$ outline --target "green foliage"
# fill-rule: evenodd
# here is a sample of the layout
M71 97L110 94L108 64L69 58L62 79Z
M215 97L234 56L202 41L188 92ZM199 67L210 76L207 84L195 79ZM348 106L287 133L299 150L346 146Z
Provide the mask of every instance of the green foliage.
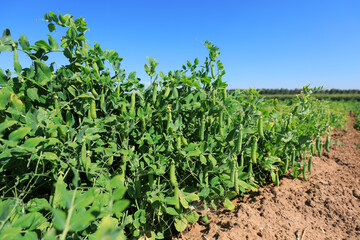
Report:
M263 99L256 90L252 89L228 93L223 78L225 71L219 57L219 49L210 42L204 43L210 53L201 66L197 57L193 62L187 61L182 70L175 70L168 73L156 72L157 60L149 58L144 68L152 83L146 88L136 76L136 72L126 73L120 66L122 60L115 51L102 49L98 43L91 47L84 35L88 29L84 19L50 12L45 15L50 33L58 27L66 28L66 34L59 42L49 34L47 41L40 40L31 45L24 34L16 41L11 39L10 31L6 29L0 40L0 51L13 51L15 77L8 71L0 71L0 183L1 194L0 211L0 238L17 239L21 237L51 239L113 239L140 238L161 239L179 231L185 230L188 224L199 220L198 207L217 208L220 204L229 209L234 209L231 199L272 181L278 183L280 175L289 171L295 177L304 172L306 165L303 153L310 149L313 140L323 134L337 119L337 115L328 112L324 104L311 96L313 90L308 86L287 106L281 106L276 101ZM55 68L55 63L47 64L48 56L52 51L64 55L69 64ZM24 52L32 61L31 66L24 68L18 62L18 51ZM208 222L206 213L201 218Z

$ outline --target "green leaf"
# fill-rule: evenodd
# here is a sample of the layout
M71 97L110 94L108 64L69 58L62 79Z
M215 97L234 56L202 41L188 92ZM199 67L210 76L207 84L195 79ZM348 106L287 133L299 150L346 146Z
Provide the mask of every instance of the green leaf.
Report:
M180 202L182 206L186 209L190 208L189 207L189 205L185 198L180 198Z
M0 133L6 129L18 123L18 121L14 120L8 120L6 118L4 122L0 124Z
M225 205L223 206L229 210L234 210L235 209L235 205L227 198L225 198L224 204Z
M63 231L65 227L66 221L66 216L65 212L59 209L53 209L53 213L54 219L53 217L53 222L55 229L59 231Z
M167 207L166 209L165 207L166 213L168 213L169 215L178 216L179 215L175 209L171 207Z
M72 231L76 232L81 231L87 228L91 223L91 222L95 220L95 218L91 212L90 211L82 212L81 212L72 216L70 223L70 231Z
M27 95L32 101L36 101L35 100L39 102L38 89L36 88L28 88L27 91Z
M7 228L2 230L0 234L0 239L5 240L12 240L16 238L14 237L18 237L17 236L22 230L22 228L20 227L9 227Z
M60 47L59 46L57 42L51 35L47 34L48 36L48 41L52 50L56 50Z
M50 15L52 19L54 22L58 22L58 18L56 14L50 11Z
M185 197L185 199L189 202L198 201L200 199L198 195L194 193L184 193Z
M123 186L122 177L121 175L117 175L113 177L110 181L110 187L112 188L116 188L122 186Z
M193 223L197 222L199 219L199 214L197 212L193 211L185 215L185 219L186 218L188 222Z
M44 50L46 51L44 52L46 52L52 49L48 43L44 40L38 40L40 41L36 41L34 44L40 48Z
M26 140L25 141L23 145L21 146L25 147L30 148L35 148L38 144L44 140L44 138L42 137L36 137L34 138L29 138Z
M113 206L113 212L116 214L118 214L122 212L130 205L130 201L126 199L121 199L123 200L116 201Z
M0 39L0 43L5 44L9 43L11 40L11 35L10 30L6 28L3 33L2 37Z
M26 210L30 212L37 212L43 209L48 210L52 209L51 208L51 206L48 201L44 198L32 198L26 205Z
M114 201L122 199L126 192L127 188L125 186L121 186L117 188L113 193L112 197Z
M26 214L19 217L13 224L14 227L20 227L24 229L32 230L37 228L42 224L46 222L47 220L41 213L37 212L33 212Z
M0 88L0 110L5 109L9 102L10 102L10 98L11 94L10 88Z
M23 50L29 50L31 49L30 46L29 42L26 36L24 34L20 36L18 40L19 43Z
M22 68L19 62L17 50L15 48L14 51L14 66L15 72L19 74L22 70Z
M200 156L202 152L198 149L196 149L196 150L188 152L187 154L189 157L194 156Z
M44 62L40 61L35 61L36 76L35 76L37 81L40 85L44 85L51 80L51 70Z
M51 23L49 25L48 23L48 28L50 32L53 32L56 28L55 24Z
M0 54L1 52L10 51L10 53L13 49L12 45L10 44L6 45L0 45Z
M43 158L44 158L48 160L54 160L58 159L58 157L55 153L49 152L45 152L42 154Z
M9 140L12 141L18 141L24 138L31 130L31 128L27 127L22 127L14 131L9 134Z
M174 224L177 231L180 232L184 231L186 229L188 222L186 219L187 218L182 218L184 219L175 219L175 224Z
M84 208L89 206L94 201L95 197L95 188L91 188L91 189L86 192L86 193L78 195L75 202L76 208Z

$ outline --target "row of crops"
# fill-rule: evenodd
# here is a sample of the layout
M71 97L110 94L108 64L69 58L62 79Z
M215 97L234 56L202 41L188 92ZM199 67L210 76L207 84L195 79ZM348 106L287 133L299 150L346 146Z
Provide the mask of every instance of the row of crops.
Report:
M323 151L329 151L331 128L345 121L343 112L333 113L326 102L318 101L310 95L314 91L307 85L300 94L288 104L262 98L255 90L238 90L230 94L226 90L227 84L222 80L225 70L220 60L218 48L208 41L204 44L210 53L202 64L196 59L183 65L181 70L171 71L167 74L156 71L157 60L149 58L145 70L151 80L150 86L145 87L134 72L127 74L119 67L122 60L115 51L102 49L98 43L91 47L84 35L88 29L83 18L75 19L71 16L51 13L45 15L50 33L62 26L67 31L59 43L49 33L47 41L40 40L31 45L24 34L16 41L11 39L10 31L6 29L0 40L0 51L13 51L14 73L0 69L0 239L123 239L127 238L162 239L184 230L189 224L199 221L209 222L207 211L223 206L231 211L235 207L230 200L271 182L278 184L282 175L289 174L295 178L300 177L306 180L312 166L312 155L321 156ZM52 63L47 63L49 53L64 54L69 63L58 68ZM32 60L32 66L22 67L17 57L20 50ZM325 142L321 141L320 136L328 134Z

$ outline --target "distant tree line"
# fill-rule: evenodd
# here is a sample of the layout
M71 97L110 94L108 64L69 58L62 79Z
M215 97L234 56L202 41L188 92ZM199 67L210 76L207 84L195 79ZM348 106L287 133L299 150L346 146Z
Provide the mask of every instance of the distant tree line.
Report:
M284 95L299 94L301 93L301 89L287 89L283 88L277 89L268 89L262 88L264 89L256 89L263 95ZM360 94L360 89L324 89L316 92L316 93L321 94Z

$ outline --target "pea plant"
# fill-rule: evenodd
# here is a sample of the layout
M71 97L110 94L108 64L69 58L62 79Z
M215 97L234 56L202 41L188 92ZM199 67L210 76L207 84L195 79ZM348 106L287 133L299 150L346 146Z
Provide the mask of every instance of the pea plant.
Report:
M47 41L40 40L31 45L25 35L21 35L18 40L12 40L10 30L6 29L0 39L0 52L7 51L13 52L14 71L0 69L0 239L127 239L161 239L185 230L188 224L201 220L208 223L207 211L223 206L231 210L236 208L230 200L271 182L279 183L280 176L288 173L296 178L301 174L306 181L306 171L311 172L312 155L321 155L323 146L320 137L336 122L336 116L330 113L311 94L315 89L305 86L302 93L287 106L288 111L282 111L277 100L265 100L254 89L226 91L227 84L223 79L225 72L218 47L208 41L204 42L209 54L201 65L198 58L183 65L181 71L157 72L157 60L150 58L143 68L152 82L147 88L136 76L136 72L127 73L121 67L122 58L113 50L105 50L97 43L92 46L84 36L88 29L85 19L51 12L45 14L49 32ZM68 63L59 67L54 63L48 63L50 53L63 55ZM19 61L18 52L22 52L30 58L31 65L23 68ZM51 34L59 28L64 28L67 33L57 41ZM324 149L329 150L330 139L329 134Z

